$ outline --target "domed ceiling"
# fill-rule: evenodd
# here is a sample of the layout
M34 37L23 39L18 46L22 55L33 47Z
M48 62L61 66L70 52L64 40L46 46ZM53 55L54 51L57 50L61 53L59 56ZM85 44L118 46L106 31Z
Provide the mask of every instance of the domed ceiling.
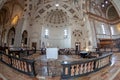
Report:
M68 20L68 16L72 18L77 19L81 18L81 16L77 8L79 7L73 3L75 2L72 2L75 0L71 1L73 0L44 0L43 4L42 2L35 3L39 6L36 7L36 12L35 17L36 19L43 16L43 15L46 16L47 16L47 20L45 20L49 23L59 24L67 22L65 21ZM59 6L56 6L57 3ZM52 21L49 21L49 19L52 20ZM56 21L53 21L54 19ZM44 15L45 13L46 15ZM47 11L47 14L46 13Z
M62 11L64 10L58 9L53 9L55 10L50 10L52 11L48 12L47 13L45 21L48 23L46 24L53 25L62 25L67 23L68 22L68 18L66 12Z

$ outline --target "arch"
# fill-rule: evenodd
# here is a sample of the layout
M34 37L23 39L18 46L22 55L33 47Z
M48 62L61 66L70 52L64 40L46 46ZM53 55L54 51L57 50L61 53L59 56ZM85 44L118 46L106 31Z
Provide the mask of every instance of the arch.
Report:
M3 6L0 10L0 31L1 29L0 36L1 40L0 41L0 45L4 45L2 44L6 43L5 40L6 31L5 24L7 24L10 19L10 11L8 7L7 6Z
M22 45L27 45L28 41L28 34L27 30L24 30L22 34L22 41L20 41L24 44Z
M1 0L0 3L0 10L3 6L8 0Z
M117 0L110 0L113 5L115 8L119 16L120 16L120 12L119 3Z
M40 8L39 7L35 13L34 18L38 19L36 18L42 18L42 15L44 17L47 13L48 12L54 9L58 9L62 10L67 13L67 15L71 18L76 18L81 20L81 16L77 9L69 4L68 4L64 2L59 3L62 5L58 7L60 8L56 8L53 4L55 3L51 2L49 3L47 3L43 6L38 5ZM49 8L46 7L49 6Z
M10 17L10 12L8 7L3 7L0 11L0 24L4 24L3 25L7 23L9 21Z
M8 46L10 47L14 45L15 33L15 28L13 27L9 30L8 34L7 39Z
M119 16L119 15L116 10L114 6L112 5L108 7L106 11L106 17L110 20L114 20L120 17Z

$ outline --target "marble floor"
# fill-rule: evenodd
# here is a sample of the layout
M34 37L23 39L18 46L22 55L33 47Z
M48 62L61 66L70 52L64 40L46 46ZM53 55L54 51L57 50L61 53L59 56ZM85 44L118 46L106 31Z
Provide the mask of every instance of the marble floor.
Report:
M0 75L0 80L7 80L1 73Z
M81 77L74 79L69 79L72 80L120 80L120 53L113 53L112 60L112 64L109 66L97 72L95 72L86 76ZM61 80L58 72L58 76L53 77L45 73L47 73L47 68L45 67L47 64L46 65L44 64L45 65L41 64L44 66L44 69L41 70L44 70L40 72L44 72L44 74L42 73L37 72L39 73L36 77L40 80ZM74 56L70 57L72 56L63 56L65 57L61 56L60 57L62 58L61 61L64 60L76 60L80 59L79 55L78 57ZM44 56L41 56L41 58L38 57L38 59L43 59L41 60L39 61L45 61L44 58L45 60Z

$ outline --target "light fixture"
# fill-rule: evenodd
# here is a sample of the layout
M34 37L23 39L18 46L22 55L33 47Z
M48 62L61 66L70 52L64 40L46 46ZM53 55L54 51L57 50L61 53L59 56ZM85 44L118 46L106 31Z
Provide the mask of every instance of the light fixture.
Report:
M59 5L59 4L58 0L55 0L55 6L58 7Z
M102 4L102 7L105 7L105 4Z
M67 64L69 62L65 61L64 60L64 64Z
M58 7L59 5L60 4L56 3L55 6Z
M17 14L12 20L11 24L13 25L17 24L19 17Z
M108 1L105 1L106 4L108 4Z
M87 53L89 50L87 47L86 49Z

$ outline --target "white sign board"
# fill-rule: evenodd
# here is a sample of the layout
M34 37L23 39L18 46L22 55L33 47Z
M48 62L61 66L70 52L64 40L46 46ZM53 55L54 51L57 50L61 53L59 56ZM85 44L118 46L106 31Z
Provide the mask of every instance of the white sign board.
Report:
M47 47L46 52L47 59L58 59L58 48L48 48Z

